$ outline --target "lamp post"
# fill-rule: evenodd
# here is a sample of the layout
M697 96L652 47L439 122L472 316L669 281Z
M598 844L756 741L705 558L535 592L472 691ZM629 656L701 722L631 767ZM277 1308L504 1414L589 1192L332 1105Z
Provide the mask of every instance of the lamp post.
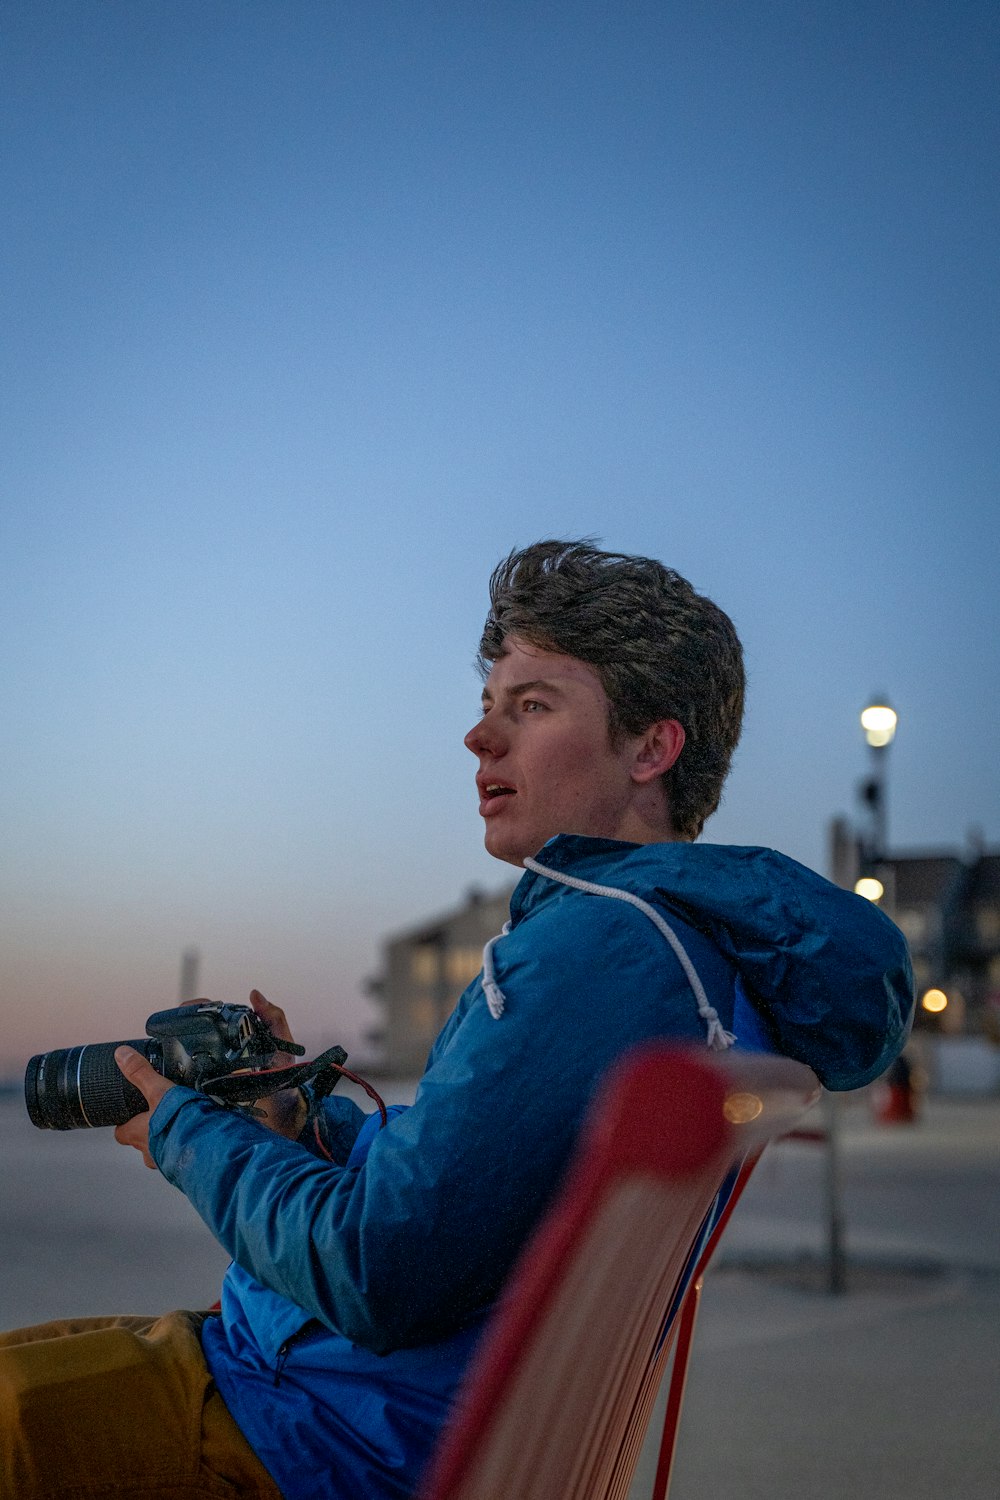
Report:
M861 725L870 748L871 766L869 777L862 783L861 795L870 810L871 834L865 845L865 863L869 867L864 873L870 875L873 867L886 857L887 849L887 753L896 731L898 716L885 697L875 696L863 709L860 716Z
M870 774L860 785L861 800L869 810L871 829L852 839L847 823L837 823L833 843L834 879L849 862L855 865L855 892L874 902L881 901L886 889L876 873L886 874L882 867L887 851L886 753L895 733L898 717L885 697L873 697L862 710L860 718L871 755ZM840 1109L837 1095L825 1090L823 1098L825 1121L825 1186L828 1262L828 1291L839 1295L846 1290L846 1254L840 1143ZM857 851L857 860L847 860L848 846Z

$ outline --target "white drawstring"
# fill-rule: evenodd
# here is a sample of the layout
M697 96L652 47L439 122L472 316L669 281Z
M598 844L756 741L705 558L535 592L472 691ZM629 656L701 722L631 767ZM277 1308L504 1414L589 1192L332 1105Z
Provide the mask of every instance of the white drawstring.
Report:
M499 1019L503 1012L505 1003L505 997L496 982L493 961L493 949L496 943L512 929L509 919L503 926L501 932L489 940L483 949L483 974L482 985L490 1012L494 1019Z
M684 971L696 1000L699 1015L707 1026L707 1045L713 1050L724 1051L736 1041L735 1035L724 1028L717 1011L710 1003L701 980L690 958L676 934L660 913L647 902L627 891L582 880L544 866L532 858L524 858L523 865L536 873L589 894L622 900L640 910L657 928L670 944ZM492 960L492 946L498 939L494 938L486 946L484 953L484 988L491 1013L497 1020L503 1009L503 996L495 982ZM504 929L505 934L510 928L509 922Z

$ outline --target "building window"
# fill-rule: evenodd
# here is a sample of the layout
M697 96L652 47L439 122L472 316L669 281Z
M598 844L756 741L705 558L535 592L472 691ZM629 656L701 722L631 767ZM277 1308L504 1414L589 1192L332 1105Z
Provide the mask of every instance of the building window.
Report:
M476 947L466 946L456 946L447 951L446 968L448 980L460 989L464 989L478 974L482 966L482 950Z
M911 944L921 944L927 936L927 914L919 908L909 908L898 911L896 918L897 924Z
M989 906L982 906L977 909L975 916L977 936L982 943L989 945L994 945L1000 942L1000 908Z
M431 986L436 984L440 977L440 954L437 946L425 943L414 948L411 958L411 974L415 983L422 986Z

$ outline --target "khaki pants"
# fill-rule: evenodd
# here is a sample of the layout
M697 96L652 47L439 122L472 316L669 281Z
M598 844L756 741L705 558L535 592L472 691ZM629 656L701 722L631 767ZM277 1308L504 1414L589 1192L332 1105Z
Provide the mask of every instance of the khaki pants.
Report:
M0 1334L0 1500L108 1500L112 1497L148 1496L163 1500L189 1500L196 1496L281 1500L280 1492L239 1431L214 1386L200 1349L199 1330L205 1314L174 1312L159 1318L127 1317L62 1321Z

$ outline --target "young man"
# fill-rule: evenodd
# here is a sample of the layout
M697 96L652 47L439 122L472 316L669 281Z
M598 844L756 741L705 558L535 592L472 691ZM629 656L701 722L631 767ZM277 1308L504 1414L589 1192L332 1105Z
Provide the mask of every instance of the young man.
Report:
M483 716L469 734L488 850L526 871L512 898L509 926L486 946L482 973L465 992L434 1046L413 1107L381 1123L336 1095L318 1107L327 1156L313 1155L297 1095L278 1103L267 1128L164 1079L126 1048L119 1062L151 1108L117 1132L185 1193L235 1261L224 1281L221 1316L176 1315L137 1327L108 1322L11 1334L0 1354L3 1494L55 1495L74 1480L84 1494L143 1494L148 1479L171 1477L171 1494L230 1494L384 1500L413 1494L487 1314L514 1260L556 1189L596 1083L623 1050L655 1036L712 1046L765 1045L808 1062L831 1088L853 1088L881 1074L905 1041L913 995L904 942L881 912L772 851L693 844L718 801L739 734L743 700L742 652L730 620L675 573L648 559L608 554L581 543L545 542L513 554L495 571L482 647ZM285 1018L255 992L254 1005L277 1027Z

